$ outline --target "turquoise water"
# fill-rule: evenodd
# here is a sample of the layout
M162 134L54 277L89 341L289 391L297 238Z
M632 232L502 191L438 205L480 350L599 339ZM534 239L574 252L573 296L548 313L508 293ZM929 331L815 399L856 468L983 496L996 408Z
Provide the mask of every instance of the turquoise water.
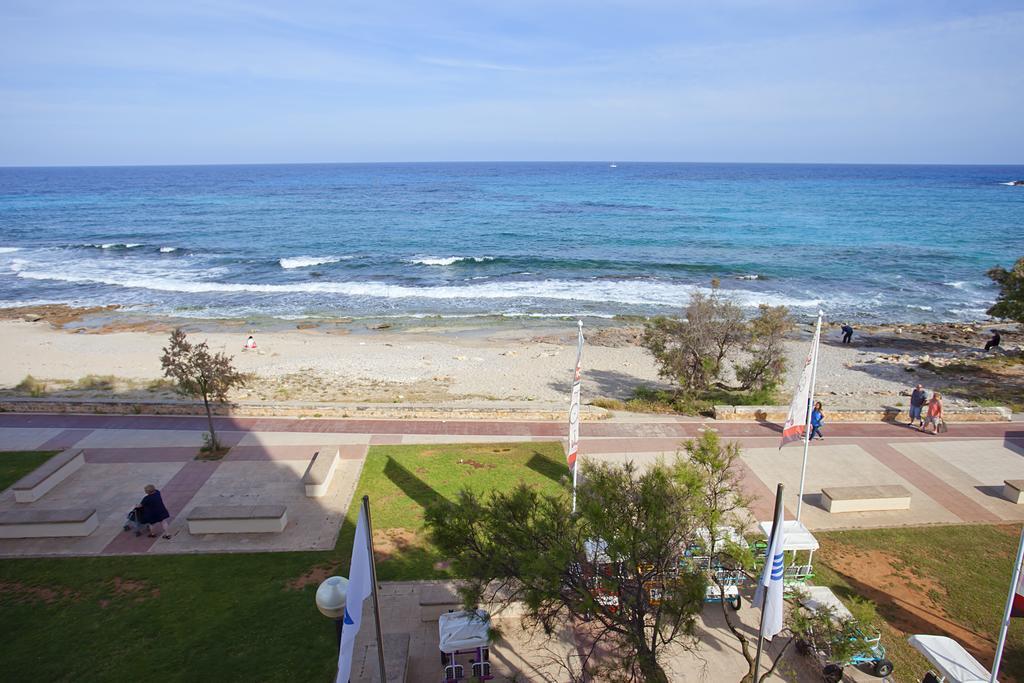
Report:
M475 163L0 169L0 306L29 303L120 304L143 312L222 317L562 315L603 316L673 312L685 303L689 293L719 278L723 290L748 309L763 301L810 313L820 305L830 317L866 322L980 319L996 294L983 273L994 264L1008 265L1024 254L1024 188L1004 184L1024 177L1024 167L689 164L622 164L603 163Z

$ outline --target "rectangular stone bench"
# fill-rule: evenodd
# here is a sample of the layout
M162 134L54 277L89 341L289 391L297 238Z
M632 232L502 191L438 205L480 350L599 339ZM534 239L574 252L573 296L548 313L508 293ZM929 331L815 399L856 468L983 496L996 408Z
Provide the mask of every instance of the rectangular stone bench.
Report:
M440 615L452 610L462 609L462 600L453 584L441 584L427 584L421 587L419 600L421 621L425 622L438 621Z
M823 505L830 513L861 512L910 509L911 494L903 485L869 485L866 486L830 487L822 490L821 497Z
M282 505L211 505L209 506L196 506L187 515L189 533L194 535L216 533L281 533L287 525L286 507Z
M62 537L82 537L90 535L98 526L98 517L95 509L89 508L71 509L32 510L26 509L0 512L0 538L39 538Z
M80 449L68 449L54 456L14 484L12 488L15 494L15 500L20 503L28 503L35 502L73 473L84 465L84 452Z
M1016 504L1024 503L1024 480L1004 480L1003 497Z
M326 495L340 460L340 450L336 448L324 448L314 454L303 476L303 483L305 487L305 496L310 497L320 497Z

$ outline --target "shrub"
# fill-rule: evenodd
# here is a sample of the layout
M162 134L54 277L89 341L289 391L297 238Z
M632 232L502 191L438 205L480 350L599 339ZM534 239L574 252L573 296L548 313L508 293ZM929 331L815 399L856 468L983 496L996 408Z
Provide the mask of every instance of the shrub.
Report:
M47 385L29 374L18 384L13 388L17 391L27 393L33 397L38 397L42 396L46 393Z
M116 377L112 375L99 375L89 374L76 381L72 388L77 390L98 391L111 391L115 388Z

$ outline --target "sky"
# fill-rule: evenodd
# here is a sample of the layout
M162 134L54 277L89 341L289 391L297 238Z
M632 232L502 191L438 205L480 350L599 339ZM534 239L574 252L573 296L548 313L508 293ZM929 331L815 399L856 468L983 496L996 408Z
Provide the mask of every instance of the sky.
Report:
M167 0L0 0L0 166L49 165L551 160L891 163L1024 163L1024 0L865 0L664 0L359 1Z

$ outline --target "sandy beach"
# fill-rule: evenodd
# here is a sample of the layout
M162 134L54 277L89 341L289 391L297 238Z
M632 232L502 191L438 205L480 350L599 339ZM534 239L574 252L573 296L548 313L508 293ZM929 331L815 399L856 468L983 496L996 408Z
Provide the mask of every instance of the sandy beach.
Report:
M192 336L207 341L212 349L233 355L240 370L253 375L253 382L232 394L235 400L276 402L411 403L483 405L497 401L534 405L567 403L575 351L575 331L570 322L540 326L484 325L443 326L305 322L261 328L215 321L192 325ZM170 398L174 395L161 379L159 356L174 321L125 321L106 312L49 311L17 317L8 309L7 319L0 321L0 342L6 357L0 368L0 391L9 395L29 392L15 389L28 374L46 385L45 395L76 397ZM871 408L896 403L919 380L928 388L944 390L979 378L951 375L942 366L958 360L978 358L988 326L956 324L859 329L851 345L840 344L837 325L826 327L818 370L818 394L830 408ZM603 397L628 400L636 386L669 387L658 375L652 356L638 344L639 326L587 327L583 380L584 403ZM788 343L789 370L779 396L790 395L808 348L810 328L803 325ZM1019 349L1023 336L1004 325L1004 350ZM251 332L259 345L256 351L242 351L243 342Z

